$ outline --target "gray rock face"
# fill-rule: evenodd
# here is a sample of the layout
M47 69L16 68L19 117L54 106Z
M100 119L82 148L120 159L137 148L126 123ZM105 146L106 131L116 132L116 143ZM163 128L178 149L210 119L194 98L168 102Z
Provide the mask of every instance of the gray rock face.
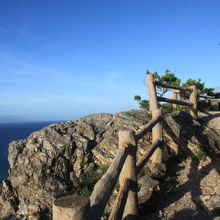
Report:
M190 145L194 145L198 147L203 147L207 148L204 150L207 150L212 151L216 153L216 155L220 155L220 134L218 129L214 129L210 127L206 120L204 124L204 118L200 118L200 123L193 120L192 119L186 112L175 112L171 114L167 114L165 117L165 124L164 122L165 129L168 133L169 136L172 136L172 138L180 147L180 151L182 151L186 153L190 153L188 151L188 146ZM166 136L165 139L167 139Z
M129 128L134 129L146 122L146 113L143 111L135 110L128 112L122 112L115 115L109 114L95 114L84 117L78 120L57 124L53 124L43 129L33 133L26 139L12 142L9 146L9 155L8 159L10 164L9 177L7 181L3 181L0 186L0 218L15 214L26 216L30 219L51 219L51 209L53 200L63 192L67 188L71 188L74 182L80 177L88 172L89 173L96 164L106 164L114 158L117 148L117 131L123 128Z
M2 181L0 184L0 213L1 213L0 217L8 216L12 215L16 213L18 201L15 194L14 193L9 181L7 179L6 181Z
M9 156L10 170L9 181L19 200L18 207L16 207L18 214L26 215L30 213L44 213L51 209L51 204L53 200L63 188L71 186L71 182L82 174L86 169L91 161L92 154L91 156L90 150L93 146L93 142L95 138L95 134L92 127L80 119L79 121L71 121L60 124L54 124L32 134L25 140L12 142L9 146Z
M220 209L220 195L214 195L214 197L213 195L208 203L209 207L212 209Z
M71 189L75 181L88 173L91 177L91 172L100 164L109 165L116 154L118 138L117 135L119 130L126 129L131 129L138 130L151 119L147 117L146 112L141 110L132 110L127 112L121 112L114 115L110 114L95 114L84 117L78 120L65 122L66 123L53 124L43 129L33 133L26 139L18 141L13 141L9 146L9 161L10 167L8 180L4 181L0 183L0 218L16 214L21 216L25 216L29 219L51 219L51 212L52 204L55 198L61 195L66 188ZM178 113L166 117L166 121L171 132L165 132L165 140L172 149L175 137L174 138L171 133L175 134L176 138L180 138L182 143L186 144L189 139L192 140L193 136L192 132L194 128L191 122L192 121L189 115L184 113ZM146 148L151 143L151 135L150 133L138 142L138 158L144 153Z
M139 203L144 203L152 196L153 192L159 188L159 181L156 180L147 175L146 175L142 177L138 180L138 184L140 184L140 189L138 193L138 197Z

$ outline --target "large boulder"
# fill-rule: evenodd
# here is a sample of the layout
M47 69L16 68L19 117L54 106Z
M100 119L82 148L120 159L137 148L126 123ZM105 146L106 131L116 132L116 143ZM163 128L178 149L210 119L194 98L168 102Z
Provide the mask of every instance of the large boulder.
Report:
M133 110L128 112L122 112L115 115L109 114L93 114L82 118L78 120L61 123L53 124L33 133L26 139L12 142L9 146L9 161L10 167L8 180L0 185L1 194L0 197L0 218L15 214L18 214L29 217L29 219L50 219L52 204L55 198L61 195L65 191L72 188L73 184L82 176L87 174L91 176L91 174L98 164L108 165L114 157L117 150L117 134L120 129L137 129L147 122L146 111Z
M127 112L122 112L115 114L93 114L77 120L54 124L48 126L38 131L33 133L26 139L12 142L9 146L9 161L10 167L8 180L1 182L0 187L0 218L6 217L15 214L28 217L28 219L51 219L51 214L52 204L55 198L61 196L64 192L73 188L74 183L84 176L89 176L91 179L97 171L98 166L103 165L108 166L114 158L118 148L118 131L124 129L132 129L136 131L142 128L150 119L146 111L140 110L132 110ZM164 138L166 143L164 158L170 157L170 152L178 153L180 147L180 151L185 152L189 143L198 146L206 144L206 146L212 145L214 150L218 152L220 148L220 142L217 134L211 129L204 127L192 120L189 114L180 112L165 116L164 131ZM139 141L137 155L139 159L151 142L151 132Z

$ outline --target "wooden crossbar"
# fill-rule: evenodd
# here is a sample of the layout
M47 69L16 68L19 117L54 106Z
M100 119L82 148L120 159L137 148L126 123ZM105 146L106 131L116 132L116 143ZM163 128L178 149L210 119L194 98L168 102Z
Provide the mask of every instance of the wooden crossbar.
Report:
M163 116L159 115L159 116L153 119L146 124L145 127L141 128L143 129L141 130L137 132L136 132L135 136L137 141L144 137L144 135L146 135L157 123L162 121L164 119Z
M128 148L120 148L117 154L112 163L107 171L102 177L95 185L94 189L90 198L90 208L93 219L100 219L102 215L106 205L118 180L119 175L123 167L128 154Z
M71 212L71 216L73 213L75 217L66 217L61 219L68 220L100 220L104 212L104 210L118 181L120 188L110 215L109 220L120 220L138 216L137 183L137 175L143 168L150 158L153 165L158 165L162 163L163 150L162 146L164 145L163 136L163 125L162 121L164 118L162 115L162 110L159 108L158 101L161 101L190 107L190 113L195 120L197 117L197 90L195 86L191 86L190 88L182 87L157 81L154 81L152 74L147 74L147 80L150 110L152 114L152 119L139 131L135 133L133 130L127 130L119 131L118 147L118 151L110 166L107 171L95 185L94 189L90 198L84 199L80 197L85 202L82 204L76 201L76 207L73 207L74 213ZM189 98L189 102L166 98L157 96L155 85L185 92L190 92ZM138 163L136 163L137 141L139 140L151 130L152 130L152 143L141 158ZM60 219L60 218L54 216L60 216L60 212L54 212L61 209L56 208L56 203L54 203L53 213L58 213L57 215L53 215L53 220ZM64 207L61 211L63 217L69 207ZM88 218L88 212L90 216Z
M193 103L189 102L182 101L173 99L171 99L163 97L157 96L157 100L160 101L167 102L180 105L192 107L193 105Z
M156 140L153 144L152 142L152 145L148 147L145 153L137 164L137 174L141 171L152 155L158 147L163 145L163 141L160 140Z
M166 83L158 81L154 81L154 83L158 86L172 89L184 91L186 92L187 91L191 92L194 91L190 88L185 87L181 87L179 86Z

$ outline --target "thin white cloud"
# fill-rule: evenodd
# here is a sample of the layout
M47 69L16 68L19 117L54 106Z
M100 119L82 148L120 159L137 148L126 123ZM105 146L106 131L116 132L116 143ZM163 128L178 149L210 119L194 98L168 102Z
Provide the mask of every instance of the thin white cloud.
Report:
M76 52L72 54L74 55L71 55L71 58L75 61L79 62L80 61L85 61L85 60L88 56L88 52L84 52L86 51L82 52Z
M99 73L95 75L89 74L80 75L76 71L72 70L67 72L62 72L52 67L38 65L25 61L27 60L10 55L1 60L5 62L0 62L0 73L3 77L0 77L0 84L5 85L15 86L14 92L16 93L16 97L10 97L2 99L0 97L0 105L15 105L12 103L27 105L54 103L64 102L83 103L108 104L118 102L115 100L108 100L116 97L118 93L121 97L125 94L128 95L132 92L133 88L128 89L126 82L126 74L123 70L115 68L110 69L103 73ZM23 86L22 91L24 91L27 86L27 93L30 93L30 88L32 85L31 97L26 94L21 94L16 85ZM67 89L70 94L74 94L74 96L60 95L59 93L64 93ZM51 88L55 88L52 90L57 92L51 96ZM17 97L25 97L18 100ZM3 92L0 86L0 92ZM136 90L132 93L136 94ZM44 93L39 93L43 91ZM102 98L107 97L109 98Z
M102 73L96 74L96 77L91 77L80 81L79 84L81 87L85 87L88 89L90 89L100 91L100 90L104 92L111 93L122 92L126 90L127 91L128 89L126 83L126 75L125 71L117 69L113 69Z
M63 49L64 47L58 44L56 44L51 41L47 39L46 40L42 39L40 39L44 42L42 46L44 47L56 49Z
M10 55L9 53L3 53L3 51L0 55L0 74L5 77L0 79L1 82L5 81L4 82L9 80L11 83L16 82L14 83L19 82L22 80L25 82L30 82L33 80L37 79L42 81L46 81L50 80L52 81L57 80L58 77L62 77L63 74L61 74L57 71L50 68L33 64L26 61ZM25 80L21 79L20 77L26 77Z
M31 24L31 20L26 19L24 22L19 24L18 29L17 28L18 34L19 34L23 37L31 37L33 33L31 30L32 25Z
M2 58L2 62L0 62L0 72L4 77L0 77L0 83L19 84L36 84L37 82L54 83L58 83L68 85L72 84L76 85L82 89L86 87L90 88L94 90L95 89L107 91L115 91L119 89L122 89L123 85L121 82L122 79L124 82L125 75L126 75L124 71L119 69L112 69L103 73L96 74L96 77L87 74L86 77L84 77L73 70L66 72L60 71L51 67L46 67L33 64L24 60L11 55L7 53L8 54L4 56L0 54L0 61Z
M57 49L57 50L65 48L63 46L54 42L48 38L48 39L43 36L40 35L33 31L33 24L32 26L30 19L28 22L27 20L19 26L18 29L17 33L23 38L28 40L28 41L32 40L33 41L38 42L39 46L38 48L35 48L35 50L41 50L42 48L46 48Z
M9 31L4 27L5 26L0 25L0 30L1 32L5 32L5 33Z
M0 113L0 121L3 121L8 120L6 121L10 120L17 119L21 117L20 115L10 114L4 114Z
M110 100L94 96L86 95L64 95L53 93L38 93L25 92L21 93L12 94L8 93L0 93L0 105L5 106L5 105L10 106L8 105L15 106L17 105L22 106L31 106L35 105L52 104L71 103L82 104L107 104L112 102L114 100Z
M106 73L105 78L106 81L112 81L110 82L115 81L116 81L120 79L125 76L125 72L121 70L115 69L112 70Z

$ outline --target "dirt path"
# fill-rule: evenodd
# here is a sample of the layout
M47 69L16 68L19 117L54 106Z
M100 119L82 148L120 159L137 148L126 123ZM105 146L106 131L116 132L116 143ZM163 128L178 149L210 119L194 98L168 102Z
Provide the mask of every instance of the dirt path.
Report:
M206 122L207 126L211 127L219 131L220 134L220 111L210 111L206 113L199 112L199 116L200 120L202 120L205 124Z
M215 217L220 215L217 211L212 211L209 202L216 196L220 195L220 162L212 162L212 164L209 160L203 161L199 161L188 157L183 162L171 160L168 165L169 170L166 177L160 184L160 191L155 194L150 201L146 204L147 214L140 219L178 219L182 220L187 219L197 219L201 220L210 219L214 219Z
M189 157L181 161L175 160L169 161L168 167L168 171L167 175L164 180L160 181L160 191L154 194L150 201L146 205L146 210L147 214L140 219L152 219L150 220L159 219L171 219L186 220L184 219L212 220L216 217L220 215L218 211L212 209L215 204L213 206L212 201L217 199L218 204L220 201L220 161L215 161L211 162L208 158L206 161L199 161Z
M153 195L153 196L144 207L145 209L145 214L139 219L152 220L156 219L177 220L186 220L190 219L201 220L209 220L220 219L220 196L220 158L214 154L206 155L206 159L199 159L189 156L174 158L167 163L167 173L165 178L160 181L160 190ZM220 112L212 112L208 114L210 115L200 114L200 118L211 127L220 131Z

